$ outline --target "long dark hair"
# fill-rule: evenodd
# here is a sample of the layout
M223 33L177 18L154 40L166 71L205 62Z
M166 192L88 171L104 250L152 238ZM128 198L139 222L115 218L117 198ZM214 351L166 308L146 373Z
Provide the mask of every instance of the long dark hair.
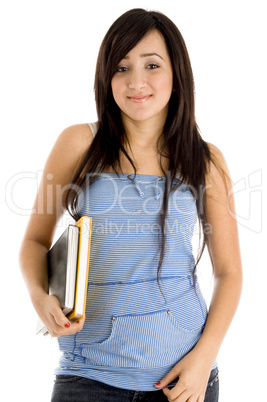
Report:
M119 17L112 25L106 34L100 48L96 67L95 80L95 96L99 127L94 139L73 180L73 186L66 195L65 206L76 221L80 217L77 207L78 194L77 187L81 190L92 183L105 171L111 167L118 175L121 170L120 159L120 151L124 154L130 162L136 174L136 168L132 160L125 150L126 136L122 122L120 110L114 100L111 87L111 81L119 63L138 43L145 35L154 30L159 31L164 38L173 69L173 91L169 103L169 109L164 129L161 135L162 145L159 151L162 156L168 149L169 161L169 167L167 172L161 167L166 177L165 188L160 217L161 237L161 249L158 270L158 279L163 261L166 247L166 230L165 225L170 193L178 188L183 182L189 185L195 198L200 229L203 234L203 239L194 268L194 272L204 250L207 238L206 229L207 223L204 192L206 175L209 163L213 159L206 143L201 137L195 118L194 81L190 60L184 40L176 25L166 16L159 12L145 10L137 8L130 10ZM179 184L172 185L178 171L180 180Z

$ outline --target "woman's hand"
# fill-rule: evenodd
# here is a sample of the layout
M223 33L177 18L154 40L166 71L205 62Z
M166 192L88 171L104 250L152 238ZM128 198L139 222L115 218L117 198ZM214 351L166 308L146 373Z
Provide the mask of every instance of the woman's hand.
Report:
M162 388L163 393L167 396L169 402L175 401L176 402L204 402L206 390L212 366L206 362L197 354L192 350L189 354L184 357L160 382L155 385L158 388ZM176 385L171 390L167 386L179 377L179 379Z
M49 333L52 337L56 337L69 335L74 334L82 330L84 324L85 318L82 319L77 322L70 322L64 314L61 309L59 300L54 296L43 294L35 301L33 303L38 315L45 325Z

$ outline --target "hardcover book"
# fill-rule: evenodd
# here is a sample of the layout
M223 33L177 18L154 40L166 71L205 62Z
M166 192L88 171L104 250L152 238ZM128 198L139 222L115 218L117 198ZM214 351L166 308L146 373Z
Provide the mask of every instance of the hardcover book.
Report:
M55 296L59 299L63 313L67 316L70 321L76 321L84 316L85 313L89 265L91 238L92 218L84 216L79 219L75 225L69 225L68 227L51 248L47 255L49 283L49 294ZM39 318L37 325L36 333L46 334L48 331Z

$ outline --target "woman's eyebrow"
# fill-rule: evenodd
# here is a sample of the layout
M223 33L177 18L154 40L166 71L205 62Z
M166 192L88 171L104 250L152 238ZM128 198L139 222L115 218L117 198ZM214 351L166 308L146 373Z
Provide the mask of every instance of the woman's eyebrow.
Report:
M162 59L163 60L164 60L159 54L155 53L143 53L145 54L140 54L140 57L147 57L156 56ZM123 60L128 59L129 59L129 57L127 54L123 59Z
M140 55L141 57L145 57L156 56L162 59L163 61L163 59L159 54L155 53L145 53Z

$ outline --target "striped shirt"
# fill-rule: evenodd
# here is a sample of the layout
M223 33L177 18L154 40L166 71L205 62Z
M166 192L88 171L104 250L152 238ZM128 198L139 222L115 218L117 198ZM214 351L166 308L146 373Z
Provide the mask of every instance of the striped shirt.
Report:
M85 188L78 201L79 214L92 217L92 238L85 323L82 331L73 335L58 338L59 346L62 353L56 374L77 375L103 382L110 385L126 389L145 391L155 390L154 384L161 380L194 346L200 338L207 316L207 308L196 278L196 284L194 289L192 274L195 261L193 255L191 241L197 219L196 203L189 187L183 184L170 195L166 228L167 236L166 251L160 275L160 287L157 278L157 271L160 255L161 234L159 219L166 177L162 176L140 175L120 174L119 178L115 173L104 173L94 183ZM93 134L97 127L90 124ZM177 177L174 184L180 182Z

